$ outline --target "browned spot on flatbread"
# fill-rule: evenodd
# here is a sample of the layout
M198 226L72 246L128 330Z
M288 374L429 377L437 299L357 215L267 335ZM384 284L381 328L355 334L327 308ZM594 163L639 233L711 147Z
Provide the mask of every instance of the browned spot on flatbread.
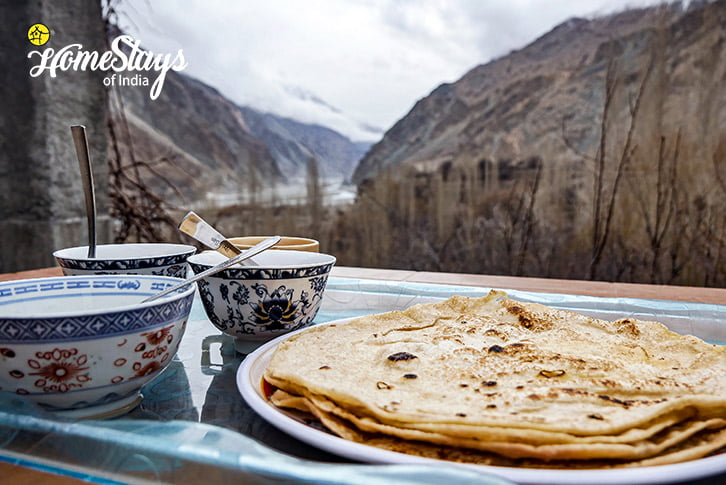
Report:
M638 327L634 321L628 318L615 321L614 324L617 328L617 332L620 333L627 334L632 337L636 338L640 337L640 331Z
M393 354L392 354L387 357L388 360L394 362L401 361L405 361L415 359L419 358L418 357L408 352L398 352Z
M521 326L529 330L538 332L552 328L552 321L525 309L522 305L513 302L505 307L508 312L517 317Z

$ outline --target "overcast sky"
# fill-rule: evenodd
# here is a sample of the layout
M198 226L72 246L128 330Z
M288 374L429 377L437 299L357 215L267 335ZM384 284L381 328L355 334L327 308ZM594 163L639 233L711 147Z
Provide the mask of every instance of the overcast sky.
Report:
M417 100L427 95L442 82L453 82L472 68L525 46L563 21L576 16L588 18L615 12L625 8L661 3L655 0L230 0L125 0L119 4L120 26L153 52L174 52L182 48L189 65L184 72L216 88L235 102L280 115L328 126L355 140L373 141L407 113ZM379 130L365 129L366 124Z

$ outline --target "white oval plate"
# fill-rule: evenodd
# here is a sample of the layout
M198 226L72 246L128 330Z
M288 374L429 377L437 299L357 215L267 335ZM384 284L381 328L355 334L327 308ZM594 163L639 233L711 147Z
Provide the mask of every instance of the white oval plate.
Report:
M625 469L561 470L516 468L466 464L442 461L389 451L366 445L349 441L312 427L273 405L264 396L261 384L264 372L278 344L295 334L308 330L303 329L279 337L260 347L244 359L237 371L236 379L238 390L246 402L266 421L279 429L312 446L343 457L362 462L389 464L408 464L423 463L431 465L436 463L462 467L501 477L521 484L578 485L585 483L606 485L623 484L641 485L686 482L726 472L726 453L701 459L668 465ZM354 319L350 318L329 322L324 324L344 324Z

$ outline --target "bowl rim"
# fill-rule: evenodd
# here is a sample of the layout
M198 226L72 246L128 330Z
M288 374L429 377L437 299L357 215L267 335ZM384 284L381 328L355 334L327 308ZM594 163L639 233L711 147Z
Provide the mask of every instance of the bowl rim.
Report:
M37 314L38 313L30 313L19 315L2 315L2 305L0 305L0 320L23 320L63 318L83 316L90 316L131 311L174 302L187 297L195 292L197 286L191 282L186 288L149 302L106 307L80 312L76 310ZM141 279L166 280L174 285L184 279L167 276L155 275L121 274L113 275L95 275L47 277L4 281L0 282L0 289L20 284L49 283L56 281L81 281L86 280L130 278ZM141 299L146 295L139 295Z
M309 248L320 248L319 240L300 236L285 236L283 235L280 242L272 247L281 250L306 250ZM244 235L226 238L233 244L239 247L244 246L251 247L273 236Z
M133 246L137 247L150 246L156 247L165 246L176 249L175 251L163 254L153 255L128 256L114 257L97 257L93 258L83 257L75 257L62 254L74 250L87 250L89 245L64 248L56 250L52 254L53 258L69 261L99 262L108 261L125 261L154 259L185 255L186 254L194 254L197 250L196 246L178 243L121 243L117 244L101 244L96 246L97 249L101 247L116 247Z
M310 262L296 264L278 265L268 265L242 266L238 264L226 269L221 272L222 273L231 269L262 270L278 270L299 269L326 266L337 262L337 258L330 254L318 252L309 252L293 250L273 249L268 249L264 253L281 253L292 254L303 257L312 257L319 256L327 259L322 262L318 262L314 263ZM195 261L194 259L210 253L217 253L213 250L206 250L193 255L187 259L188 263L206 267L213 267L215 263L211 264L203 262Z

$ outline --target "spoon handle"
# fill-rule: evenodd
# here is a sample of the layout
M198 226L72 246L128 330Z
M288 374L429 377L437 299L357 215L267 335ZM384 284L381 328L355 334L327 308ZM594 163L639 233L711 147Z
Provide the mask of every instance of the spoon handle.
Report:
M241 253L241 250L235 246L213 227L194 212L190 211L184 217L178 225L178 229L182 232L211 248L214 249L228 257L233 257Z
M73 125L70 127L79 164L85 198L86 211L88 224L88 258L95 258L96 248L96 209L94 183L85 126L81 125Z
M280 242L280 236L273 236L246 250L237 256L230 258L215 266L184 280L184 281L174 285L143 300L142 303L150 302L190 284L214 274L254 256Z

